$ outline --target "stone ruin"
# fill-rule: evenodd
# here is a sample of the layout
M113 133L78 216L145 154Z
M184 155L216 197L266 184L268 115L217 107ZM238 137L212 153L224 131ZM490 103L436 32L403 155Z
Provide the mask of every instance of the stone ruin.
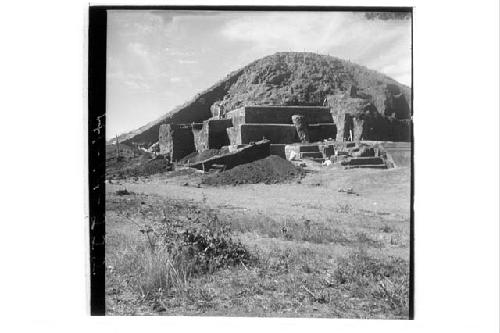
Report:
M160 154L168 154L173 162L193 152L200 152L210 149L219 149L225 146L242 146L265 139L271 142L271 151L281 151L280 155L284 156L284 146L291 143L320 141L329 139L334 140L337 134L337 128L328 107L306 106L246 106L226 113L225 118L213 117L200 123L182 124L161 124L159 131Z
M408 104L403 94L399 92L397 87L389 85L386 89L386 96L382 107L380 101L372 100L371 96L360 91L355 87L351 87L347 92L340 94L327 96L325 105L329 106L337 128L337 141L359 141L363 140L380 141L400 141L407 142L411 140L411 117ZM383 114L378 110L383 108Z
M269 141L269 153L287 158L286 146L302 144L305 148L297 152L302 157L317 158L324 157L325 142L366 141L411 141L411 120L404 113L391 114L390 104L385 110L389 115L383 115L377 111L376 103L354 87L342 94L326 96L325 106L285 106L263 105L246 106L232 110L222 110L221 105L212 105L210 118L201 122L186 124L161 124L159 131L160 154L169 155L171 161L176 161L194 152L201 152L211 149L219 149L226 146L236 149L263 140ZM396 103L402 103L401 95L395 94ZM334 151L332 144L325 148ZM306 148L309 146L316 146L316 148Z

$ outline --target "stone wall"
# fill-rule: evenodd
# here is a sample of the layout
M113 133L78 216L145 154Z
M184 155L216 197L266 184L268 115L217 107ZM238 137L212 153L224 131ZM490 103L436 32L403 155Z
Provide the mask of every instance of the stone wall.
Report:
M169 155L172 162L175 161L195 151L194 137L191 125L162 124L159 128L159 138L160 154Z
M162 124L159 128L159 134L158 139L160 151L160 155L161 154L165 155L170 153L172 146L172 140L170 134L170 126L166 124Z
M194 142L196 151L200 152L209 149L219 149L223 146L229 145L230 143L227 131L225 130L233 125L231 119L210 119L205 121L202 123L196 123L192 124L192 130L194 137Z
M346 113L339 113L335 115L334 116L336 128L336 141L348 141L350 136L350 130L353 130L353 124L352 117L350 114Z
M232 119L215 119L213 120L208 120L206 121L208 129L208 149L219 149L223 146L230 145L229 137L227 132L227 128L233 126Z
M354 140L392 141L400 141L407 142L411 141L411 120L398 120L398 119L380 116L366 116L364 117L357 117L353 119L354 127Z
M298 142L299 140L295 126L286 124L240 124L240 125L228 128L227 131L231 145L247 144L251 142L255 142L264 139L270 140L271 144L283 144L287 143Z
M286 158L285 150L286 144L271 144L270 147L270 155L276 155L282 157L283 159L287 159Z
M206 132L206 128L203 123L194 123L190 126L192 126L193 137L194 141L195 149L198 152L208 149L208 142Z
M243 147L229 153L219 156L215 156L203 161L189 165L195 168L209 170L214 164L220 165L224 165L226 169L230 169L238 165L255 161L266 157L270 155L270 144L268 140L263 140L251 145L246 145Z
M331 111L337 127L337 141L348 141L350 137L350 130L352 130L352 141L364 140L387 141L411 141L411 119L401 119L409 116L409 108L405 100L405 96L400 93L390 92L383 101L386 105L383 110L388 113L385 115L379 113L376 106L368 98L356 97L351 97L344 95L336 95L328 97L328 104L331 108Z
M324 124L311 124L308 126L310 139L310 142L322 141L326 139L335 139L337 134L337 127L335 124L331 123L332 124L328 123Z
M240 108L227 113L227 117L232 119L234 126L238 126L240 124L292 124L292 115L300 115L304 117L307 123L333 123L333 119L328 107L314 106L248 106L246 107Z
M366 131L365 126L365 121L362 119L355 117L352 119L353 123L353 141L356 141L365 140L363 136L364 132ZM366 138L367 141L368 140L374 140L376 139L372 139Z

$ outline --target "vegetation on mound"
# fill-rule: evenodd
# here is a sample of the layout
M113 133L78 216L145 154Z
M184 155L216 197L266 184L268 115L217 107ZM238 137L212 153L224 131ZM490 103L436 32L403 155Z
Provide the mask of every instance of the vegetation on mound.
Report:
M123 179L129 177L147 177L156 174L163 173L172 169L167 159L161 158L152 159L147 155L143 155L133 158L124 158L120 160L111 160L107 161L106 170L106 178L111 179Z
M247 105L271 104L278 105L322 105L326 96L346 91L353 85L364 91L375 100L386 96L387 85L398 93L403 92L409 101L409 89L386 76L353 63L330 56L311 53L281 52L260 59L246 67L243 73L228 91L221 102L225 110L230 110ZM379 112L384 113L384 104L378 103Z
M393 108L394 103L392 96L403 94L405 101L411 101L411 92L409 88L382 74L351 62L331 56L302 52L279 52L257 60L242 68L231 73L225 78L180 107L174 110L160 119L145 126L122 136L126 141L150 145L158 140L158 130L161 123L184 123L199 122L210 117L210 107L216 105L222 105L225 112L247 105L322 105L326 96L347 91L353 84L374 104L380 114L386 114L386 107Z

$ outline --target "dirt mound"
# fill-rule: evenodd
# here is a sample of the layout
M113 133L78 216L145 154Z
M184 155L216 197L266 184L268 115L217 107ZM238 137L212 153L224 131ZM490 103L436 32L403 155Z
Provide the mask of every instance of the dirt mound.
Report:
M137 174L137 176L149 176L151 175L165 172L169 170L168 160L164 159L155 159L149 161L142 165L136 170Z
M143 177L165 172L171 170L167 159L150 159L145 155L131 159L125 159L119 162L115 162L111 164L111 162L107 163L106 170L106 179L120 179L130 177Z
M345 92L354 85L373 102L380 114L389 115L393 113L398 117L412 112L408 101L411 101L411 92L409 88L382 74L339 58L306 52L279 52L257 60L238 70L231 73L225 78L183 105L173 110L159 119L136 130L121 136L121 141L150 145L158 140L158 132L160 124L165 123L179 124L184 123L200 122L207 119L211 116L210 107L214 105L222 105L225 112L244 106L255 105L323 105L325 97L338 93Z
M304 176L305 172L302 168L297 167L290 162L275 155L271 155L263 159L250 163L240 165L226 171L206 176L202 181L202 183L215 186L222 185L254 184L259 183L272 184L286 182Z
M179 162L180 164L191 163L196 163L207 159L214 156L224 154L230 151L229 150L228 148L222 148L220 149L209 149L199 153L198 152L194 152L182 158Z

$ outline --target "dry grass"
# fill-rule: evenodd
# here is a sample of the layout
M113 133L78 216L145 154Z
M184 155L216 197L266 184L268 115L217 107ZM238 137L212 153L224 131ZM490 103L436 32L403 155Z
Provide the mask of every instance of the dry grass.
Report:
M179 200L171 200L151 195L120 196L110 191L107 196L107 231L106 247L107 281L107 314L223 315L232 316L285 316L363 318L408 318L408 263L406 259L385 254L402 246L408 247L407 237L399 233L397 228L379 218L354 229L351 223L340 224L330 219L319 221L306 219L302 216L273 219L264 214L234 213L220 212L206 206L207 200L198 203ZM353 219L366 217L351 210L347 213ZM396 239L400 240L397 246L391 243Z

